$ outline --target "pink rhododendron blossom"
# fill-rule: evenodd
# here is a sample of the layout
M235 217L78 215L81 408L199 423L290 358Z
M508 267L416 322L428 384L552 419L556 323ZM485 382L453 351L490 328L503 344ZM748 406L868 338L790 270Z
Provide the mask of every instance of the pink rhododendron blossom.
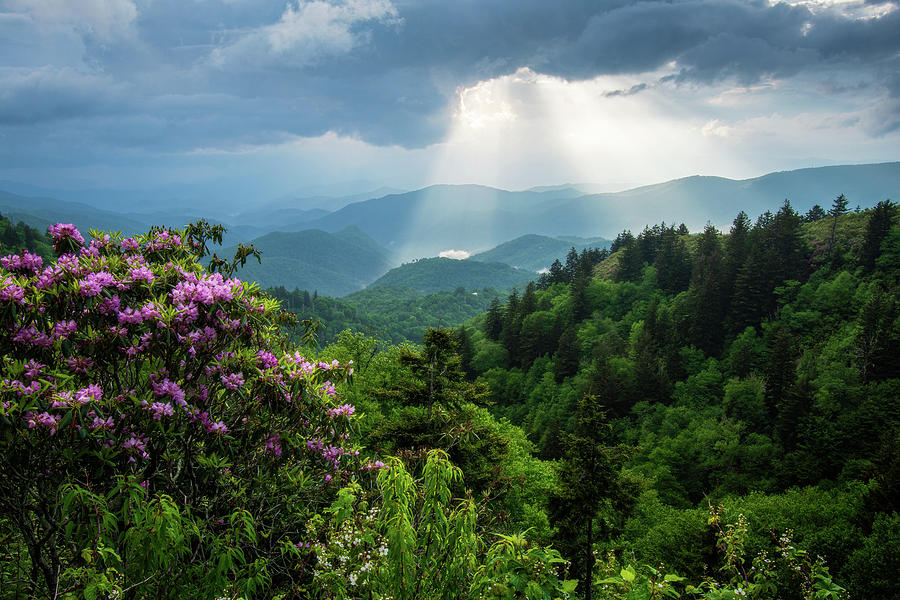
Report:
M264 350L260 350L256 355L258 366L259 364L260 369L272 369L278 367L278 360L273 354L269 352Z
M84 244L84 239L80 233L72 223L56 223L58 224L48 226L48 233L51 239L57 243L65 239L72 239L79 243Z
M43 427L49 429L52 436L56 434L60 417L57 415L53 415L47 412L37 413L34 411L30 411L24 415L25 420L29 429L32 429L36 427Z
M243 386L244 382L243 374L241 372L237 372L229 375L224 375L221 377L221 381L225 387L231 390L236 390Z
M207 433L218 435L225 435L228 430L227 426L221 421L217 421L210 424L206 429Z
M70 335L76 332L78 328L76 322L70 319L69 320L61 321L55 324L54 323L52 334L54 339L60 340L65 339Z
M280 434L276 433L267 437L265 443L265 452L273 454L276 456L282 456L282 448L280 442Z
M75 394L75 400L80 404L85 404L92 401L96 402L102 400L103 392L99 385L93 384L79 390Z
M20 272L28 272L37 273L42 266L43 260L41 256L29 252L23 249L19 255L11 254L0 258L0 266L9 271Z
M24 305L24 288L12 282L13 280L4 276L0 280L0 301L11 301L21 305Z
M133 238L124 238L120 243L120 249L124 252L136 252L140 250L140 246L138 242Z
M91 369L93 368L93 360L89 357L72 357L67 359L67 364L72 371L76 373L85 374Z
M146 267L139 267L137 268L132 268L129 273L132 280L135 281L142 281L148 283L148 284L153 282L155 278L153 271Z
M329 409L326 411L328 415L334 418L341 416L349 417L355 413L355 407L349 404L345 404L338 407Z
M174 414L174 408L171 404L163 402L154 402L148 406L148 410L151 414L153 419L158 421L162 419L163 416L170 416Z

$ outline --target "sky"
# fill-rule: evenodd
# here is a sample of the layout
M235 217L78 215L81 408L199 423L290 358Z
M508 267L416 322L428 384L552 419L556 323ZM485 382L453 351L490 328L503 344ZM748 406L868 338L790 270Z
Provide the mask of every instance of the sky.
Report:
M588 181L598 190L613 191L695 174L744 178L801 167L900 160L900 3L877 0L153 0L0 0L0 179L59 189L164 189L268 199L294 195L351 194L383 186L409 190L435 183L477 183L510 189Z

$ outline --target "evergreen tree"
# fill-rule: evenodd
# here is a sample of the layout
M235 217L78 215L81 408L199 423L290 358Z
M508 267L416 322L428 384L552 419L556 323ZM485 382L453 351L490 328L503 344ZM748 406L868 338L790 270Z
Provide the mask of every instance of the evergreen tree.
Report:
M888 379L900 378L900 327L898 327L898 319L900 312L895 296L877 288L867 300L860 311L858 331L854 345L856 363L862 380L866 383Z
M434 407L439 406L446 410L454 411L467 402L478 402L487 394L483 386L467 383L458 350L456 338L452 330L429 328L424 335L424 345L421 351L416 351L403 347L399 358L400 364L411 371L412 378L399 381L396 387L381 393L385 396L394 398L404 405L427 407L427 419L431 420Z
M789 452L796 448L798 437L802 422L812 408L815 390L807 377L801 377L783 394L778 403L777 409L778 413L775 425L775 432L784 449Z
M580 360L576 332L574 326L569 326L564 331L558 342L558 346L554 363L554 375L557 382L561 382L566 378L575 375L578 371Z
M770 418L776 416L779 407L785 403L785 396L789 388L793 385L795 377L795 338L787 325L781 321L775 321L767 332L767 352L765 398L767 412Z
M623 230L623 232L619 233L615 239L611 244L609 250L612 254L618 250L631 245L634 241L634 236L630 230Z
M500 339L501 334L503 327L503 311L498 298L493 298L485 317L484 330L484 334L488 339L496 341Z
M709 355L716 356L720 353L724 335L723 324L726 312L725 265L719 238L719 232L709 223L699 238L696 257L694 261L690 290L692 309L690 338L692 343Z
M561 283L565 282L565 274L563 266L559 259L555 259L551 265L548 272L548 283L551 285L557 283Z
M818 221L825 218L827 214L823 208L820 205L816 204L804 215L803 219L805 223L810 223Z
M456 331L456 339L458 351L460 359L460 366L465 375L467 380L472 381L475 377L475 372L472 363L475 352L471 337L465 326L460 326Z
M573 324L579 323L590 315L590 309L586 291L589 283L589 279L587 275L582 275L575 278L571 285L572 319Z
M511 365L521 365L520 335L522 320L520 313L520 300L517 291L514 289L507 300L500 340L507 351Z
M565 437L565 456L559 468L560 487L551 498L549 508L551 521L557 529L556 546L571 562L571 573L579 578L579 589L586 600L592 599L592 573L595 560L593 554L594 535L597 513L605 499L614 494L618 461L614 451L606 445L610 430L598 400L595 396L586 395L579 400L575 416L574 432Z
M527 285L524 293L521 299L519 310L520 314L523 318L534 312L537 307L537 301L535 293L535 285L533 281L530 281Z
M636 240L630 238L621 248L621 252L616 275L617 281L632 281L636 280L640 277L644 262L641 251Z
M881 243L886 239L892 228L896 205L888 199L877 203L868 219L864 243L861 253L860 263L866 273L873 272L877 258L881 255Z
M578 271L579 260L579 256L574 246L570 248L567 254L564 269L566 280L566 282L571 282L575 277Z
M674 228L668 228L661 232L659 246L653 264L657 270L658 284L661 289L670 293L677 293L688 288L691 276L691 261L683 241L678 237Z
M833 200L832 207L828 210L828 215L832 217L831 228L827 249L829 256L833 251L835 242L837 223L840 216L846 214L848 211L848 201L844 195L845 194L841 194Z

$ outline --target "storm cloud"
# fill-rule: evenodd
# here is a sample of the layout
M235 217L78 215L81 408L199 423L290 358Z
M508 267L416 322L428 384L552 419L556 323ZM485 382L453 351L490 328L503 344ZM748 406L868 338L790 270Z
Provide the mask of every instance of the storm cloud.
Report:
M729 82L744 86L803 77L827 96L866 94L876 102L867 131L875 136L896 130L900 121L897 74L900 70L900 11L888 2L686 0L682 1L567 0L235 0L0 0L0 160L42 156L52 144L55 155L93 144L91 154L139 148L160 154L235 148L333 132L379 146L423 148L445 139L461 89L524 69L570 81L588 80L603 75L635 74L641 81L621 90L608 90L607 97L632 95L655 86L704 86Z

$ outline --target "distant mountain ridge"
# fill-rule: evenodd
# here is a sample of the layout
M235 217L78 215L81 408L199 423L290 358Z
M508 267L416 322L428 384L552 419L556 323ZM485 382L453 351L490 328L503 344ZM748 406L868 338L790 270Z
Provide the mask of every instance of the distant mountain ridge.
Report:
M798 211L804 212L816 204L827 207L836 196L843 192L853 205L871 206L881 200L900 197L900 162L878 164L831 166L773 173L752 179L734 180L721 177L693 176L615 193L575 195L571 186L535 191L510 192L476 185L440 185L351 204L309 224L330 232L354 224L405 260L420 256L433 256L448 248L479 252L526 234L552 236L569 235L612 238L623 229L640 230L645 225L662 221L687 224L692 231L700 231L708 220L717 225L728 225L740 209L754 217L767 210L775 210L787 198Z
M499 245L487 251L470 256L468 260L483 262L499 262L518 268L538 272L548 268L556 258L565 263L565 256L573 246L579 252L586 248L593 247L601 248L610 246L611 240L600 238L587 239L583 238L565 238L544 236L533 234L527 234Z
M155 205L144 190L131 203L114 205L107 190L97 198L103 208L89 204L0 192L0 212L42 230L53 221L73 222L85 232L89 227L135 233L160 224L179 227L201 216L228 226L225 245L256 239L276 231L291 232L314 229L335 234L353 225L393 256L392 264L455 249L499 259L499 254L487 254L498 246L529 234L561 239L565 236L612 239L625 228L637 232L646 225L659 222L684 223L693 231L700 231L707 221L726 228L740 209L754 218L766 210L775 210L787 198L800 213L817 204L827 208L835 197L843 192L852 206L870 207L880 200L900 198L900 162L878 164L833 166L777 172L745 180L733 180L720 177L694 176L613 193L583 194L589 184L550 186L514 192L477 185L435 185L418 190L364 199L369 194L333 199L337 202L359 199L331 213L297 203L311 200L284 198L268 203L243 203L242 212L217 219L198 214L202 207L169 199ZM546 259L509 255L500 260L530 269L543 268ZM341 290L365 283L365 278L354 276L336 286ZM384 272L370 271L370 281ZM283 253L278 258L298 259ZM90 197L83 189L78 197ZM136 212L137 206L149 212Z
M284 286L288 291L295 288L316 291L320 294L338 297L360 290L386 272L396 263L393 255L356 227L349 227L334 234L316 229L311 229L294 232L273 232L252 240L252 244L261 251L262 259L261 264L251 259L237 274L238 278L257 282L264 288ZM217 253L227 257L233 255L235 247L224 249Z
M428 294L443 291L450 291L460 288L471 290L494 288L498 290L506 290L517 286L523 289L527 282L535 278L535 272L517 269L502 263L492 263L444 258L425 258L394 268L371 284L370 288L385 286L411 288L423 294Z

